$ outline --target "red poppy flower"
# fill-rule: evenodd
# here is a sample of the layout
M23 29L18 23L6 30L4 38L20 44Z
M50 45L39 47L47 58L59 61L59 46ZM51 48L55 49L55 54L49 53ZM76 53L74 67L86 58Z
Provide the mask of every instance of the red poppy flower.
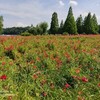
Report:
M86 77L82 77L82 81L84 82L88 82L88 79Z
M46 97L48 95L46 94L48 93L44 92L42 93L43 97Z
M65 88L69 88L70 86L67 82L65 85Z
M1 80L6 80L7 78L7 76L5 75L3 75L1 76L0 77Z
M79 68L74 71L78 74L79 72L80 74L80 69Z
M100 83L98 85L100 88Z
M12 100L12 96L8 96L8 100Z
M34 74L33 77L35 79L39 78L38 77L38 75Z
M7 62L2 62L3 67L6 63Z

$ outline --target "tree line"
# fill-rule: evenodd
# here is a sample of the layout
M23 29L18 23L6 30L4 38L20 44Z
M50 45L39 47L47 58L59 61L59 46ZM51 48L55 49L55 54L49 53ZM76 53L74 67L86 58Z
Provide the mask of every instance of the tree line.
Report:
M86 15L84 19L81 14L75 21L75 19L73 13L72 7L70 7L68 13L68 14L64 23L63 19L60 24L59 26L58 14L55 11L52 15L50 26L50 29L48 29L48 23L46 22L42 22L39 24L35 26L32 25L27 27L20 27L4 28L3 30L3 18L4 17L0 16L0 33L4 34L8 34L13 35L13 34L18 35L18 34L25 35L31 35L29 34L37 35L52 34L69 34L73 35L80 34L96 34L100 33L100 25L98 25L97 18L95 14L93 14L93 15L89 12L87 16Z
M53 13L51 21L50 32L52 34L57 34L55 33L62 34L74 34L72 35L79 34L96 34L100 33L100 25L98 25L97 19L95 14L93 14L93 17L89 11L88 15L83 19L81 14L77 19L76 18L76 22L73 14L72 6L71 8L70 6L67 17L64 23L63 24L63 19L61 22L59 27L58 18L58 16L56 12Z

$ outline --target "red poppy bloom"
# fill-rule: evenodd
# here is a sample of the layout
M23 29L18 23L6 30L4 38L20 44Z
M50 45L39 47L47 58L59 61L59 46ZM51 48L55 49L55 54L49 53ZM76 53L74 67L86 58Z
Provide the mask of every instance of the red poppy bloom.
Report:
M10 46L5 48L5 50L10 51L11 51L15 48L13 47L15 46L11 45Z
M12 96L8 96L8 100L12 100Z
M67 82L65 85L65 88L69 88L70 86Z
M100 88L100 83L98 85Z
M34 66L32 67L35 69L38 67Z
M3 67L6 63L7 62L2 62Z
M79 68L74 71L78 74L79 72L80 74L80 69Z
M38 77L38 75L34 74L33 77L35 79L39 78Z
M46 94L48 93L44 92L42 93L43 97L46 97L48 95Z
M86 77L82 77L82 81L84 82L88 82L88 79Z
M6 80L7 78L7 76L5 75L3 75L1 76L0 77L1 80Z

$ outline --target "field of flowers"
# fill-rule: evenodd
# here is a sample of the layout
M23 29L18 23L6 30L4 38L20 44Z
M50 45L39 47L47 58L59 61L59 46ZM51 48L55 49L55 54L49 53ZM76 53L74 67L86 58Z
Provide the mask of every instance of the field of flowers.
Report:
M11 36L7 37L5 36L0 36L0 100L100 100L100 35L91 35L85 36L87 35L71 36L56 36L49 35L51 36L30 36L26 37L16 36Z

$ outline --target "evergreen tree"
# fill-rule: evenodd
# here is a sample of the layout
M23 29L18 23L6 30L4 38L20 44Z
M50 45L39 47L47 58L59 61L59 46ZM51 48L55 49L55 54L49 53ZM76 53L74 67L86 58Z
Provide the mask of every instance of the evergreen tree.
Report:
M3 18L4 17L0 16L0 34L2 34L3 30Z
M98 33L99 29L97 19L95 13L92 18L94 30L94 33Z
M75 20L73 14L72 7L70 7L68 13L68 15L64 24L64 29L63 27L64 31L64 32L68 32L70 34L77 34L77 28Z
M82 15L81 15L77 18L76 22L77 28L77 32L80 34L84 33L83 32L83 22Z
M87 34L91 34L95 33L94 26L93 27L93 22L92 18L91 13L87 13L89 14L84 18L84 32Z
M57 34L58 32L59 27L58 20L58 16L56 12L55 11L52 15L51 23L50 30L49 29L50 34Z
M63 19L60 24L59 33L62 34L63 32L63 28L64 24L63 23Z
M98 26L99 28L99 34L100 32L100 25Z

